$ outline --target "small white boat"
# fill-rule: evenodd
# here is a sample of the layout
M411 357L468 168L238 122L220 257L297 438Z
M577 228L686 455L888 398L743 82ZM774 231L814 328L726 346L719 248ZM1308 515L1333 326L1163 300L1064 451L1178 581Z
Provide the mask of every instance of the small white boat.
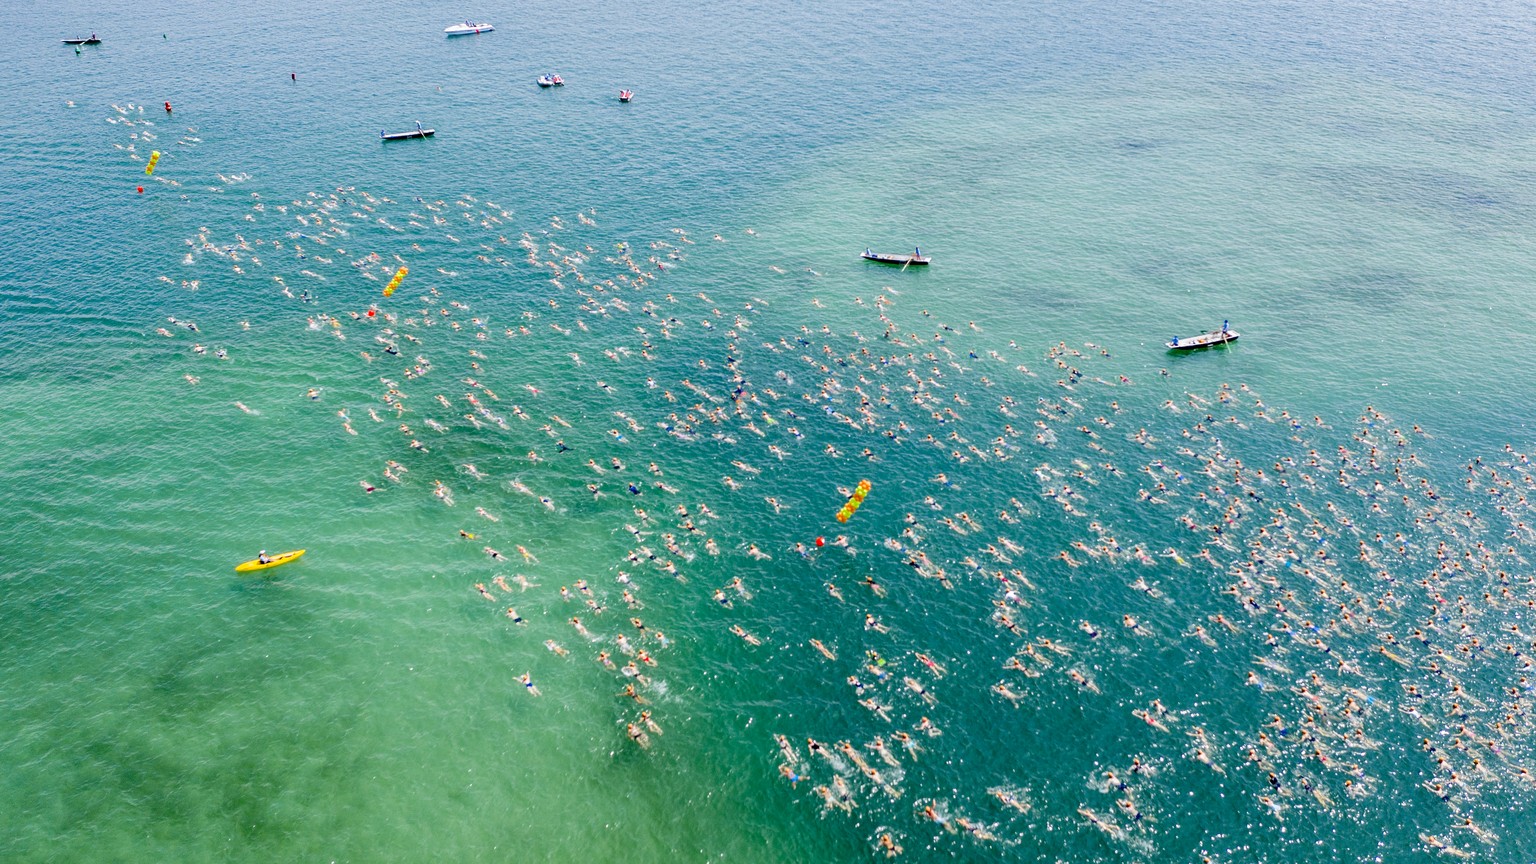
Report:
M483 22L479 23L467 21L466 22L448 26L444 31L447 36L455 36L477 34L494 30L493 24Z
M619 97L619 101L623 103L627 103L631 101L633 97L633 91L627 90L620 90Z
M537 77L536 82L540 88L546 88L565 85L563 80L559 75L551 74L548 74Z
M1239 338L1240 334L1229 329L1228 322L1224 321L1220 329L1212 331L1191 337L1175 337L1165 344L1170 350L1192 350L1220 345L1235 341Z

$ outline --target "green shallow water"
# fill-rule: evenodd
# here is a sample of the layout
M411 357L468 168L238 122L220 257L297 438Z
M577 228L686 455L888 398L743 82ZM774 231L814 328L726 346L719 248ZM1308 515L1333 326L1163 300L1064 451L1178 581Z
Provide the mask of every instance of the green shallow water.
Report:
M498 32L451 43L438 35L457 12L390 5L352 32L314 34L311 8L208 12L167 2L91 24L108 39L78 56L50 42L82 12L23 5L3 28L26 45L21 113L37 132L5 142L0 298L0 472L10 521L0 536L0 856L10 860L869 860L886 833L914 860L1185 861L1434 860L1433 837L1489 862L1531 856L1529 750L1516 655L1489 649L1438 675L1434 650L1499 643L1529 619L1524 500L1486 495L1487 467L1524 484L1530 400L1530 118L1518 55L1532 37L1502 9L1425 12L1276 5L1218 23L1202 8L977 4L904 43L859 28L877 8L663 7L614 27L615 9L486 10ZM617 695L628 680L593 661L634 616L670 637L641 691L662 730L642 750L624 735L642 708ZM806 753L804 739L862 744L927 718L944 731L894 769L864 750L892 790ZM1328 652L1263 635L1340 613L1320 589L1382 605L1369 624L1327 625ZM1350 730L1349 696L1373 748L1325 735L1330 765L1296 737L1311 706L1298 687L1320 692L1330 730ZM1442 540L1456 557L1489 546L1513 593L1462 609L1435 600L1499 591L1494 571L1435 571ZM1160 341L1228 319L1245 337L1231 348L1175 358ZM935 266L906 272L860 262L857 251L922 245ZM1272 610L1249 615L1225 591L1255 548L1268 582L1244 589ZM260 549L308 548L303 561L247 579L230 568ZM382 324L352 319L374 304L421 342L382 354ZM1328 463L1282 489L1271 465L1314 449ZM1354 490L1337 484L1338 446L1362 452L1378 443L1384 468L1348 467ZM592 289L623 272L619 243L654 277L644 288ZM420 117L438 138L383 146L369 136ZM875 489L846 528L831 521L848 487L867 476ZM579 251L585 283L528 263L524 237L545 263ZM846 781L859 805L847 814L823 807L814 786ZM886 540L926 553L954 587L921 577ZM509 428L471 426L468 377ZM731 361L761 404L730 419ZM334 195L343 235L299 222ZM1410 449L1403 488L1362 493ZM893 404L859 430L857 388ZM1163 734L1131 714L1156 699L1173 713ZM797 786L781 777L776 733L795 742ZM1294 543L1258 533L1277 508L1290 514ZM675 563L683 580L625 556L642 546ZM393 299L378 296L399 255L412 272ZM679 503L719 547L715 556L680 525ZM844 532L857 552L793 548ZM573 83L539 93L529 79L553 67ZM381 379L398 383L411 412L396 420ZM1034 642L1036 678L1003 669ZM1220 773L1189 758L1200 726ZM1186 527L1218 522L1230 504L1229 542ZM1429 604L1439 605L1430 646L1413 640ZM1406 643L1403 666L1374 650L1389 634ZM1148 558L1082 552L1113 539ZM1461 783L1446 803L1428 788L1455 770ZM982 527L961 535L938 521L964 512ZM165 155L149 183L136 159L153 147ZM686 379L727 413L712 423ZM1472 458L1487 463L1472 490L1459 485ZM1096 831L1083 811L1114 816L1119 830ZM1029 812L1004 807L990 789L1010 789ZM621 570L644 608L625 609ZM937 401L915 405L912 372ZM371 281L348 264L375 252ZM1357 562L1362 539L1388 564ZM1308 562L1351 585L1303 575ZM1456 740L1497 740L1476 756ZM608 608L587 610L577 580Z

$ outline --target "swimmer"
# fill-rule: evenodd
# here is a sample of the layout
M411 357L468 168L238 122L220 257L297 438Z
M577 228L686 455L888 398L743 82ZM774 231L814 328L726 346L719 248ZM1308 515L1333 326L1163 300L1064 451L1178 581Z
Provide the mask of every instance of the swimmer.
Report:
M881 737L878 736L864 746L876 753L889 767L899 769L901 768L901 764L891 752Z
M936 704L936 698L930 693L926 689L922 683L907 675L903 680L906 687L910 690L918 695L926 704L931 705Z
M1169 732L1168 728L1159 718L1159 716L1145 709L1133 709L1132 715L1142 720L1148 725L1162 732Z
M1018 797L1016 793L1001 787L993 787L987 790L1003 804L1021 813L1029 813L1030 805Z
M1005 698L1016 707L1025 699L1024 695L1010 689L1005 682L999 682L992 687L993 692Z
M1067 674L1074 682L1084 689L1097 694L1101 692L1096 683L1081 672L1075 669L1070 669Z
M917 660L925 665L937 677L943 677L946 673L945 668L936 662L930 657L923 653L919 652L914 655Z
M865 707L885 721L889 722L893 721L890 715L891 708L880 703L872 697L866 699L860 700L859 704Z

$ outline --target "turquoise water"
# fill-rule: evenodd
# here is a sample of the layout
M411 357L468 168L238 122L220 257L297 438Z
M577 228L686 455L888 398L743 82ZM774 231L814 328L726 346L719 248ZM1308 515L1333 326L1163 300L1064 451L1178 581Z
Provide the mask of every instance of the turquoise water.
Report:
M1526 512L1531 316L1531 27L1519 8L1286 4L1244 10L1112 3L973 4L961 10L872 4L447 9L392 2L372 10L280 3L249 11L149 3L107 15L79 5L20 5L0 21L21 65L0 170L0 427L9 529L0 533L0 856L8 860L883 860L882 835L914 860L1182 861L1432 860L1448 853L1507 862L1535 856L1525 659L1531 514ZM1245 336L1231 348L1175 358L1160 342L1228 319ZM920 245L936 259L927 270L867 266L857 251ZM259 550L309 549L303 561L248 579L230 569ZM595 662L600 650L627 662L618 634L655 655L642 683ZM881 778L807 752L806 739L857 746ZM847 527L831 518L861 478L874 489ZM436 138L382 145L375 134L420 120ZM469 13L497 32L448 41L441 27ZM660 729L641 748L625 734L644 709ZM77 54L56 39L95 30L105 41ZM402 261L411 273L390 300L379 289ZM570 84L540 92L531 79L548 70ZM822 803L841 782L852 812Z

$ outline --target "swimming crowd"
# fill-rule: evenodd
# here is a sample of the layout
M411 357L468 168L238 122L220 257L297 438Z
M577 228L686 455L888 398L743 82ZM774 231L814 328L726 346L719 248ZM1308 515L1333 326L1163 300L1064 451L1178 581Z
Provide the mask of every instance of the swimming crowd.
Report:
M796 793L861 827L877 856L899 856L905 842L941 845L950 838L999 848L1028 840L1022 823L1043 808L1021 775L992 777L974 790L912 781L920 764L944 761L971 704L981 699L1002 721L1096 703L1123 717L1132 758L1085 774L1073 809L1044 816L1077 823L1084 839L1147 854L1203 771L1272 827L1384 795L1434 807L1440 822L1413 829L1424 848L1462 858L1500 850L1498 803L1531 792L1531 659L1536 640L1521 619L1536 603L1522 550L1531 537L1529 460L1511 446L1496 459L1471 458L1455 491L1420 458L1429 436L1368 407L1347 433L1267 404L1246 384L1180 392L1171 371L1124 364L1098 344L1031 351L920 311L897 315L901 293L889 287L845 301L826 320L857 319L865 329L796 322L782 306L821 300L684 292L688 234L600 253L581 234L596 230L595 210L512 236L513 213L476 197L408 203L348 188L274 204L252 193L246 222L286 226L263 239L195 234L183 264L215 265L304 305L310 335L337 341L380 386L362 417L399 437L360 489L413 488L410 473L444 469L430 456L454 436L481 434L497 442L523 423L543 434L513 477L458 463L480 524L457 529L490 563L464 586L507 627L536 629L546 651L611 672L624 746L655 748L663 731L664 663L675 642L644 615L649 591L691 592L761 665L771 662L763 643L794 646L867 722L851 733L808 712L763 735L765 759ZM518 543L502 553L504 507L560 517L567 494L603 508L632 543L604 579L533 582L540 555ZM414 267L398 298L360 297L358 279L381 283L408 260L442 255L446 243L470 266L537 271L545 281L510 324L474 309L483 298L450 295L457 271ZM737 613L767 590L806 592L805 582L747 583L777 557L775 568L834 574L817 589L861 625L846 632L755 630ZM1247 692L1248 711L1175 701L1172 683L1128 678L1138 655L1252 658L1208 699ZM958 657L932 628L905 627L893 590L986 624L993 642L976 657ZM550 397L525 363L509 370L490 359L510 341L585 381L577 397L592 407L573 418L531 407ZM176 316L154 332L209 362L230 359L201 341L249 323L198 324ZM669 462L707 451L730 463L711 489L675 478ZM875 488L865 511L839 527L830 515L866 475ZM914 450L943 470L893 479L881 467ZM563 611L559 633L519 614L524 600ZM811 529L792 536L744 533L781 516ZM1185 544L1152 549L1134 536L1178 527ZM698 588L687 580L709 562L737 576ZM1072 587L1086 579L1117 587L1082 605ZM1412 770L1399 763L1404 727L1418 739ZM772 487L789 464L811 492ZM538 698L542 689L525 670L508 687ZM440 477L429 488L448 507L461 495ZM162 280L189 292L227 277ZM340 432L358 436L351 408L339 408ZM294 398L322 403L328 387L315 385ZM579 486L552 463L586 468ZM1203 860L1226 860L1213 833Z

